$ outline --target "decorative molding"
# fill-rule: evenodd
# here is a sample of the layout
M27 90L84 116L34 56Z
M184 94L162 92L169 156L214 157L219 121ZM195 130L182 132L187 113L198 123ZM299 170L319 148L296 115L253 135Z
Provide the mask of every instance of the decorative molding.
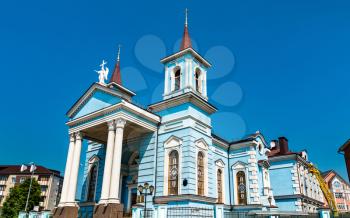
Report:
M171 107L174 107L185 103L190 102L197 106L209 114L211 114L217 111L217 109L200 96L196 94L192 91L190 91L174 97L172 97L167 99L149 106L149 109L155 112L161 111L167 109Z
M212 203L216 203L216 198L209 197L196 195L186 194L182 194L184 195L178 195L162 196L158 196L154 197L154 199L155 203L160 204L165 204L169 202L189 201L200 202Z
M201 138L197 140L196 139L195 144L196 146L201 149L207 151L209 146L207 142L202 138Z
M162 59L161 58L161 63L164 63L169 62L180 57L186 55L184 54L188 53L192 54L195 58L197 60L206 67L211 67L211 64L207 61L198 53L192 48L189 47L176 53L166 57Z
M96 111L73 120L67 122L66 125L73 127L83 123L88 122L97 118L104 118L112 113L118 110L122 110L125 109L125 110L148 120L155 124L160 122L160 118L159 116L140 108L124 100L120 101L122 102L107 107ZM111 119L107 120L104 120L105 123Z
M122 118L118 118L115 120L115 124L116 128L124 128L125 124L126 124L126 120Z
M216 166L221 167L219 168L224 168L225 164L220 158L219 160L215 161Z
M130 96L132 96L136 95L136 94L128 90L123 87L119 86L120 90L116 90L111 88L109 88L98 83L93 83L88 89L69 110L66 115L71 118L73 116L77 113L80 109L94 93L98 90L103 92L124 99L128 99L130 102Z
M173 135L169 137L164 143L164 148L180 147L182 144L182 140L180 138Z
M232 169L237 170L243 169L243 171L246 167L247 169L248 164L241 161L239 161L235 162L232 166Z

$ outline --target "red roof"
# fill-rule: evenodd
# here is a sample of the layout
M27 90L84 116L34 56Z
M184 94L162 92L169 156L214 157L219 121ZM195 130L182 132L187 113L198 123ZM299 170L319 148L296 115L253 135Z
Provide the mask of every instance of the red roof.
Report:
M0 165L0 175L6 175L17 174L15 175L21 174L25 175L26 174L31 174L30 169L30 167L28 167L25 171L21 172L20 169L21 169L21 165ZM35 171L34 170L34 174L38 175L38 174L43 175L47 175L56 174L54 175L60 176L60 171L54 170L49 169L42 166L35 166L37 167Z
M122 85L121 79L120 64L119 57L116 63L114 71L110 79L110 82L114 82L120 85Z
M187 25L185 25L183 36L181 45L180 50L183 50L187 48L191 47L191 40L189 34Z

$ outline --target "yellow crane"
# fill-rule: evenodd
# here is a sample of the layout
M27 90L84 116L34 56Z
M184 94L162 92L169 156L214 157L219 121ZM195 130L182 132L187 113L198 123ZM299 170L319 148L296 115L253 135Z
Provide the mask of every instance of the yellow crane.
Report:
M320 172L313 164L309 163L308 165L309 169L309 172L315 175L315 176L319 183L321 189L327 201L329 206L333 213L334 217L338 217L339 215L337 207L333 194L331 193Z

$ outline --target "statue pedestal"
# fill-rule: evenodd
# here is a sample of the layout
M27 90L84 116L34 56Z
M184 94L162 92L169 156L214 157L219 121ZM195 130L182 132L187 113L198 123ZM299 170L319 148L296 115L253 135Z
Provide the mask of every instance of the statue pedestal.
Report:
M54 209L53 212L53 218L77 218L78 216L78 209L80 209L76 206L62 206L64 207L59 207Z
M100 204L95 206L94 211L93 218L123 218L123 204L112 203L106 204L108 205Z

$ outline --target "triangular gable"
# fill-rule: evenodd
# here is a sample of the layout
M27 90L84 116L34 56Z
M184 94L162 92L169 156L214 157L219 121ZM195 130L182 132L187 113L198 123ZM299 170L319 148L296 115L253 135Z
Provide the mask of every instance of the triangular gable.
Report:
M105 86L101 85L95 82L73 106L67 113L67 116L72 119L75 119L91 113L102 109L117 103L121 102L121 100L126 98L130 99L130 96L125 96L125 94L116 89L109 88Z

